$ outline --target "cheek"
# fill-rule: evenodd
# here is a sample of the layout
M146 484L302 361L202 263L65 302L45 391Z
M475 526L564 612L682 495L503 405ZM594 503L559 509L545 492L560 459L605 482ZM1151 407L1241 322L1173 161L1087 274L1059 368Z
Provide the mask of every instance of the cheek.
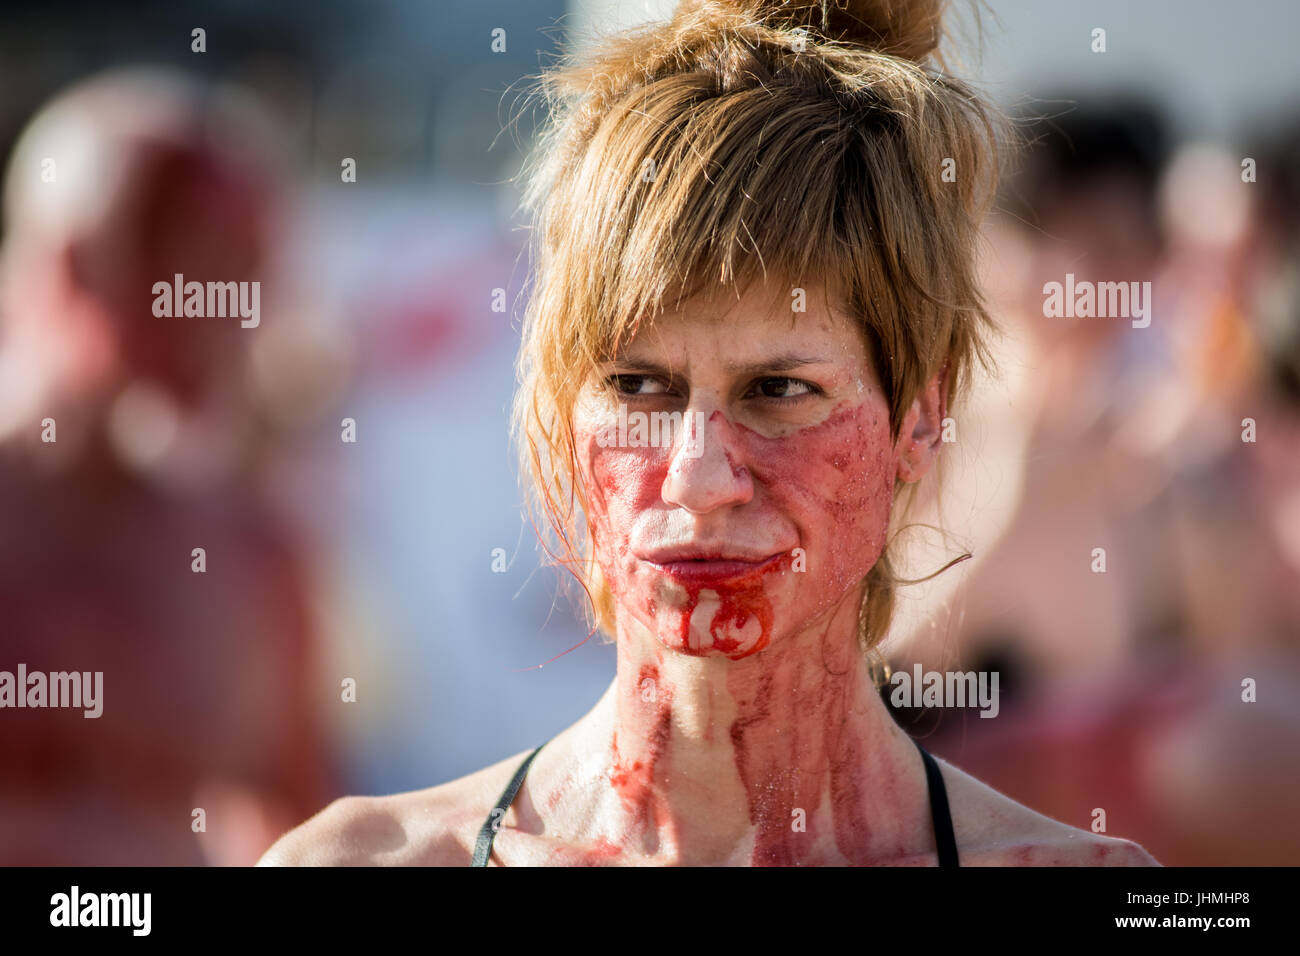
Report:
M660 512L662 490L670 463L667 450L660 448L601 448L591 433L578 432L578 440L588 496L591 525L595 540L597 559L609 580L619 578L621 569L630 566L628 547L634 524Z
M755 477L761 482L774 506L798 527L801 546L807 551L807 579L801 591L816 593L822 604L837 597L863 577L878 560L884 548L893 498L896 462L889 434L887 409L877 403L866 403L839 409L824 422L780 438L767 439L750 432L749 460Z

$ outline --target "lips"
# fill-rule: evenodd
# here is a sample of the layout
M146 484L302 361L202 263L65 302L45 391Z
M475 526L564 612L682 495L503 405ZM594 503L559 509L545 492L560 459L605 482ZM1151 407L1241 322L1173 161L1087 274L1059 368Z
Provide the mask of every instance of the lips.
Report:
M763 554L734 551L687 548L654 552L644 557L644 561L665 575L687 585L701 586L739 580L760 574L774 567L786 552Z

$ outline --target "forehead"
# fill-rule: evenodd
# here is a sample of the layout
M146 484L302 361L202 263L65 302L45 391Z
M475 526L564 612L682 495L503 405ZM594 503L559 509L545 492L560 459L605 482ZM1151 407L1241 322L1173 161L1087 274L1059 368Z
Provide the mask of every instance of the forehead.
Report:
M638 329L618 350L615 358L697 361L707 357L723 365L741 367L772 360L774 356L806 354L810 361L858 361L866 356L861 330L823 285L802 286L769 282L753 284L742 293L693 297L671 307Z

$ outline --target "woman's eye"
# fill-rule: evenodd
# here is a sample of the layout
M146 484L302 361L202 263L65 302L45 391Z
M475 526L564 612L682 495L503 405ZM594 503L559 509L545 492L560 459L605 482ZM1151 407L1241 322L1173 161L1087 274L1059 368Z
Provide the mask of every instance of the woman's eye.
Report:
M609 376L606 380L607 384L620 394L627 395L642 395L659 394L667 391L666 385L658 379L649 375L616 374Z
M798 398L808 395L815 394L818 390L816 386L801 380L785 377L770 377L758 381L755 386L758 393L764 398Z

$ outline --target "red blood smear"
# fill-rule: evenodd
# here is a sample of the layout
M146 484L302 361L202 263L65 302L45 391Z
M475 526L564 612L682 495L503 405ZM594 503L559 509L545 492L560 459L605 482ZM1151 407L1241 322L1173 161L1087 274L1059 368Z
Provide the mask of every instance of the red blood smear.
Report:
M828 649L817 659L763 674L751 699L739 680L732 683L743 716L732 725L731 736L739 772L748 794L750 818L757 830L752 865L790 866L818 861L826 846L819 846L818 812L824 783L828 788L835 846L849 865L870 865L890 862L905 850L900 845L894 855L876 848L874 858L863 849L871 844L872 831L864 821L872 806L897 807L919 799L903 783L910 768L871 754L866 744L849 733L849 715L838 703L852 699L855 682L868 680L860 669L852 666L849 649ZM774 707L772 701L807 700L807 708ZM793 828L797 809L803 809L806 833Z
M594 866L601 865L620 856L622 852L620 848L602 836L596 842L593 848L577 852L574 865L581 865Z
M761 678L754 699L744 708L745 716L736 720L730 731L740 776L746 787L751 821L758 831L751 861L753 865L790 866L800 863L801 852L811 848L816 838L816 813L821 776L817 774L802 774L794 755L799 752L800 728L791 728L792 733L783 740L763 740L771 731L769 724L774 675L766 674ZM806 832L798 832L793 827L796 807L805 811ZM772 767L783 767L785 771L773 779ZM783 762L773 764L768 762L772 756ZM806 760L810 755L804 750L800 755Z
M648 679L656 685L654 724L638 759L628 760L619 753L617 731L613 740L614 766L610 780L628 813L639 823L653 825L651 815L656 766L667 749L671 728L671 705L669 697L658 685L658 670L654 665L648 664L641 668L636 685L639 690Z
M780 560L764 565L750 574L732 579L725 583L683 585L688 595L678 623L678 648L688 653L707 654L714 650L723 652L735 661L764 649L770 640L773 617L771 603L764 591L764 579L767 575L788 570L791 563L790 556L784 555ZM697 651L688 645L692 618L702 590L708 590L716 594L721 604L713 616L710 626L713 643L712 648L702 647ZM758 620L760 627L760 637L750 648L744 648L740 638L727 636L730 630L740 634L752 616Z

